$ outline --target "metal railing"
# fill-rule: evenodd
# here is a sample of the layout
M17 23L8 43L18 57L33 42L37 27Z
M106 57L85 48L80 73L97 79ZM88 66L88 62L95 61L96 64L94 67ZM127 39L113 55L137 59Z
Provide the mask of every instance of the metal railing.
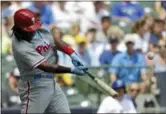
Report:
M72 97L74 98L68 97L69 99L69 101L73 102L72 104L76 103L75 101L70 100L70 98L76 100L76 97L76 96L80 95L77 100L78 100L80 100L76 102L78 103L82 101L83 100L87 99L91 102L91 106L98 107L102 100L105 96L100 90L94 82L88 76L84 76L80 77L81 76L75 76L74 79L74 85L73 87L77 89L79 93ZM153 68L150 66L118 66L102 65L104 66L94 67L89 67L89 71L97 75L94 75L100 78L100 79L105 81L105 82L109 84L110 78L108 73L101 73L101 69L107 69L109 67L118 67L123 68L121 67L130 68L138 68L142 67L146 68L151 71L153 71ZM11 72L7 70L10 70L16 66L13 60L12 65L10 65L12 63L7 61L3 58L5 60L1 62L4 63L4 67L2 63L2 74L1 76L4 76L6 72ZM163 112L165 111L165 108L157 107L159 108L154 108L153 107L154 111L152 111L152 109L144 109L140 109L140 112L150 112L150 110L153 112ZM9 68L4 68L8 66L8 65L11 67ZM3 80L2 83L4 82Z

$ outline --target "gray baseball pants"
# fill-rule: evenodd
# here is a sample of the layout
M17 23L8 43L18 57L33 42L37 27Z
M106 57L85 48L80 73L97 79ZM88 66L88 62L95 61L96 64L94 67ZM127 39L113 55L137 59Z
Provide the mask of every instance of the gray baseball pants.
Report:
M20 79L19 82L19 90L20 98L22 102L21 107L21 112L22 114L35 113L70 113L70 111L67 99L64 93L61 89L59 85L57 84L53 78L41 78L37 80L24 80Z

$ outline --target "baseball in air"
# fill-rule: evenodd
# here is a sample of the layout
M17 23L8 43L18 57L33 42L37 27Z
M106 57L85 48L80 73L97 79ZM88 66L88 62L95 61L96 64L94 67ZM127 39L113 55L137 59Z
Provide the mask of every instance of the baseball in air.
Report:
M154 58L154 53L153 52L149 52L147 55L148 59L151 60Z

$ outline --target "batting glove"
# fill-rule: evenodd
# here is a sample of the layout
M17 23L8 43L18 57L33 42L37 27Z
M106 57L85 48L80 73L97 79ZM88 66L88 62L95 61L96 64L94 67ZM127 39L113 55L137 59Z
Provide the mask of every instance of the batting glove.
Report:
M82 75L81 76L85 74L85 72L84 71L80 69L75 67L76 68L71 68L71 73L78 75Z
M72 53L70 56L72 60L72 62L76 68L77 67L79 69L85 71L83 72L87 72L88 68L86 64L76 53Z

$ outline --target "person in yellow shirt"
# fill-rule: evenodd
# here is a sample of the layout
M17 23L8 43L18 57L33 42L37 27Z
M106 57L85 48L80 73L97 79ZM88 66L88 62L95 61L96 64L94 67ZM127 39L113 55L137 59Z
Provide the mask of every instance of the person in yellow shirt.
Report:
M2 48L2 52L0 53L7 55L12 53L12 51L11 44L12 44L11 40L8 36L5 30L6 30L4 24L2 20L2 46L1 44Z
M88 41L85 35L83 34L81 34L80 29L80 25L78 23L74 23L76 24L73 24L71 30L71 34L75 40L77 44L81 41L79 40L85 39L85 41Z
M64 74L56 74L55 79L57 82L61 87L70 86L73 84L72 77L71 78L70 74L66 73Z

